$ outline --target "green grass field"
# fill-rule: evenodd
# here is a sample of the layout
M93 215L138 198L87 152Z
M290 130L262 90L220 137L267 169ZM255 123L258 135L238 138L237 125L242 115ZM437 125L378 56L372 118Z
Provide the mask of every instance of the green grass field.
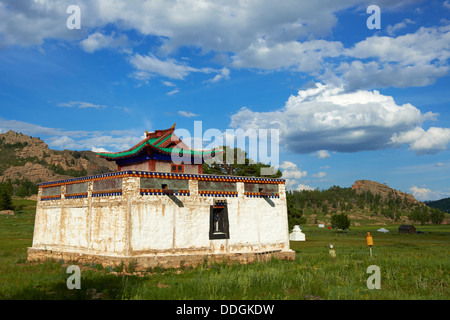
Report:
M416 226L423 234L398 234L396 225L384 226L392 233L386 234L375 232L380 226L354 227L345 233L309 226L302 228L308 240L304 242L291 242L291 248L296 251L296 261L283 261L275 260L247 265L227 264L202 265L195 268L173 269L155 269L140 273L130 273L97 265L81 266L81 289L69 290L65 284L69 276L66 272L68 265L61 261L51 261L43 263L30 263L26 261L27 247L31 246L33 233L35 201L15 200L15 205L21 204L24 209L14 216L0 216L0 299L138 299L195 300L224 299L251 300L255 299L336 300L369 300L373 299L394 300L446 300L450 298L448 285L450 264L449 256L450 226ZM368 289L366 282L370 274L365 272L370 265L378 265L381 275L381 289ZM365 240L367 230L374 236L373 256L371 259ZM329 257L328 243L335 244L336 258Z

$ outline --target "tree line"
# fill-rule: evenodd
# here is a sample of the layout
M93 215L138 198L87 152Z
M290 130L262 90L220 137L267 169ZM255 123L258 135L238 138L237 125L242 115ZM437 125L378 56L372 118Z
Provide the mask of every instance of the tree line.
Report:
M38 193L38 185L26 179L22 180L15 179L13 182L9 179L6 181L8 182L0 183L0 210L13 210L15 209L12 202L12 196L23 197L27 197Z

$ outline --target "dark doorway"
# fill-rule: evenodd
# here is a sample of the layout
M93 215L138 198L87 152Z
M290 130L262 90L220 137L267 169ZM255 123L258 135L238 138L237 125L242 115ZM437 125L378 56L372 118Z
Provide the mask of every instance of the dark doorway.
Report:
M210 207L210 230L209 239L229 239L229 232L228 213L226 204L215 204Z

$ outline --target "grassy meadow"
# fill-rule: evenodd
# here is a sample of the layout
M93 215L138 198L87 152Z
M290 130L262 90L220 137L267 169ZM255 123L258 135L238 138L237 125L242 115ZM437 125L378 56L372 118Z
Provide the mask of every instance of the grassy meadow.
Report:
M68 263L63 261L50 261L42 263L30 263L26 261L27 249L32 243L35 201L14 199L14 204L23 208L14 216L0 216L0 299L6 300L27 299L59 299L124 299L207 300L212 299L241 300L266 299L279 300L283 299L306 300L446 300L450 298L448 283L450 267L449 253L450 235L450 226L416 226L423 234L406 235L397 233L398 225L383 226L392 232L385 234L375 232L380 226L357 226L345 233L309 226L302 228L308 240L304 242L291 242L291 248L297 252L295 261L274 260L246 265L226 264L201 265L195 268L173 269L164 270L157 268L138 273L133 271L132 265L121 268L104 268L100 265L81 265L81 289L69 290L66 285ZM370 274L365 272L370 265L378 265L381 273L381 289L368 290L366 282ZM374 237L373 257L369 257L369 250L364 240L368 230ZM335 244L336 258L329 256L328 243Z

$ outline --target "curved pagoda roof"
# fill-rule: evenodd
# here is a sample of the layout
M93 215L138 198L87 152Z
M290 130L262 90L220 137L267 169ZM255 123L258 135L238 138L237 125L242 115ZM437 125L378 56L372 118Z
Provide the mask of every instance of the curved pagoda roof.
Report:
M97 153L97 156L112 161L133 157L145 153L154 153L152 152L168 155L170 155L174 152L178 152L181 156L202 157L211 157L218 153L224 152L220 150L197 150L189 148L179 137L174 134L175 124L171 128L163 130L156 130L153 132L149 132L145 131L146 135L146 138L128 150L113 153L105 152Z

